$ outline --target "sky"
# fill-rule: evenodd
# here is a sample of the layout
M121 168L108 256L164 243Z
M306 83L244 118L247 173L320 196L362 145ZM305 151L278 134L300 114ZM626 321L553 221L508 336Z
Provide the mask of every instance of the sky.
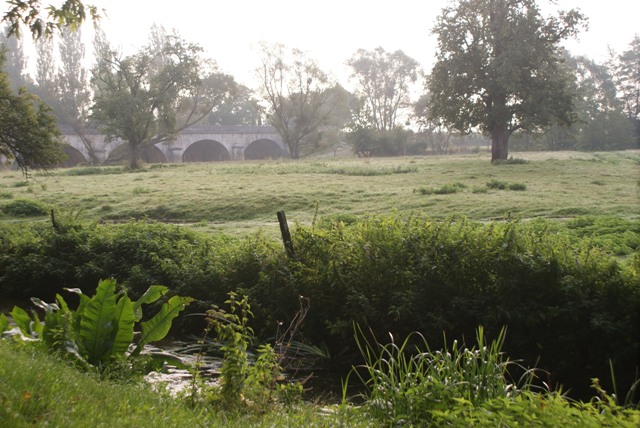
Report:
M238 82L254 88L255 71L260 61L259 42L282 43L287 46L301 49L317 61L323 70L332 74L347 88L349 70L345 63L359 48L370 50L380 46L389 51L399 50L418 61L427 72L433 65L437 41L431 30L439 13L450 0L324 0L312 2L299 0L189 0L172 1L152 0L86 0L106 11L100 23L110 41L127 53L134 53L147 42L149 30L154 23L161 25L168 31L175 29L185 40L201 45L205 50L206 56L215 60L223 72L233 75ZM640 33L640 0L556 0L559 9L579 8L589 19L589 30L565 44L574 55L585 55L599 62L607 60L609 47L619 53L627 49L634 36ZM554 7L546 0L539 0L539 4L546 9Z

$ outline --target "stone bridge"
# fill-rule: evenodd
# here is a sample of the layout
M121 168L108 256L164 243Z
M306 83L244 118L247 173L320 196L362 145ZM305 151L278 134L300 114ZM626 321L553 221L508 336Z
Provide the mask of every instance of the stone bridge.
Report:
M141 157L147 163L158 163L207 162L241 160L273 159L288 156L288 150L278 133L270 126L192 126L179 133L174 140L155 144L144 148ZM107 142L104 135L93 131L86 134L87 139L90 143L99 161L103 163L114 163L121 162L130 156L130 150L128 144L120 140ZM79 136L69 129L61 128L67 143L65 149L68 159L63 166L71 166L90 162L89 151Z

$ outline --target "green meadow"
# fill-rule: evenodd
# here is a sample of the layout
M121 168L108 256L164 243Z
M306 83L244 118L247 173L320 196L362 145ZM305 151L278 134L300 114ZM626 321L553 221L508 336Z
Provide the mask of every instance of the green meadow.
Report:
M369 214L420 213L439 220L460 214L473 220L492 221L508 217L562 219L584 216L611 216L636 221L640 215L639 183L640 175L640 151L605 153L556 152L544 153L518 153L512 162L492 166L486 154L461 156L355 159L333 158L293 161L239 162L196 164L153 164L138 172L131 172L122 167L93 167L53 170L46 174L37 172L28 182L18 171L0 171L0 208L3 212L1 221L23 221L25 213L10 207L23 200L38 201L44 212L56 207L62 215L73 215L88 221L118 222L144 218L161 222L184 224L201 231L241 236L260 229L277 233L276 211L284 210L290 223L309 224L321 217L358 218Z

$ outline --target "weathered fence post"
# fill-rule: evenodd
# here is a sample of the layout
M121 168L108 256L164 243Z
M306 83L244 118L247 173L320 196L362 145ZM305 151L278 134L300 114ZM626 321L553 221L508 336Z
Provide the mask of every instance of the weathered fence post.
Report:
M295 254L286 218L285 211L278 211L277 215L280 227L282 237L286 253L289 258L293 258Z

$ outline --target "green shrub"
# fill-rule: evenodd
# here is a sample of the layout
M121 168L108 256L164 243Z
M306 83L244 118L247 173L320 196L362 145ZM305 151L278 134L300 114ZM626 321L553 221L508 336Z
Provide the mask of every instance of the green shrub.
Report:
M503 190L507 189L508 185L508 183L503 181L492 179L494 180L489 181L486 185L489 189L502 190Z
M12 193L6 192L0 192L0 199L12 199L14 197Z
M429 195L433 194L440 195L453 194L458 192L468 187L462 183L457 182L455 183L446 184L438 188L427 188L423 187L418 189L419 192L424 195Z
M493 161L493 165L511 165L528 164L529 162L528 160L520 158L516 158L510 157L507 159L500 159Z
M48 215L50 207L41 202L28 199L17 199L1 206L1 209L4 214L19 217L41 216Z
M454 342L450 348L446 342L443 349L432 351L420 333L412 333L399 345L394 342L392 337L389 344L370 343L358 327L356 337L364 364L359 367L364 374L354 370L366 386L365 405L372 417L392 426L403 424L416 425L428 424L434 420L433 415L448 411L463 402L475 407L498 397L516 397L519 393L517 386L507 381L509 363L502 353L504 329L492 343L487 344L482 327L477 330L477 347L467 348ZM416 335L418 344L413 347L414 337Z
M510 183L503 181L493 179L486 184L487 188L497 190L525 191L526 189L526 185L522 183Z
M507 187L508 190L515 191L524 191L528 188L527 187L525 184L521 183L509 183Z
M142 320L142 305L152 303L161 298L169 290L162 286L151 286L138 301L133 301L124 293L116 292L116 281L112 279L100 282L93 297L88 297L78 289L67 289L81 298L77 310L71 310L61 295L56 295L56 304L48 304L37 298L31 299L34 304L44 310L45 314L42 324L36 311L32 311L32 316L17 306L12 309L11 316L23 337L33 340L41 340L49 349L70 357L85 366L94 366L104 373L114 363L126 358L132 359L140 355L141 350L146 344L162 340L168 333L173 320L193 299L177 296L171 297L153 317L141 323L141 330L134 348L129 349L134 340L134 325Z

